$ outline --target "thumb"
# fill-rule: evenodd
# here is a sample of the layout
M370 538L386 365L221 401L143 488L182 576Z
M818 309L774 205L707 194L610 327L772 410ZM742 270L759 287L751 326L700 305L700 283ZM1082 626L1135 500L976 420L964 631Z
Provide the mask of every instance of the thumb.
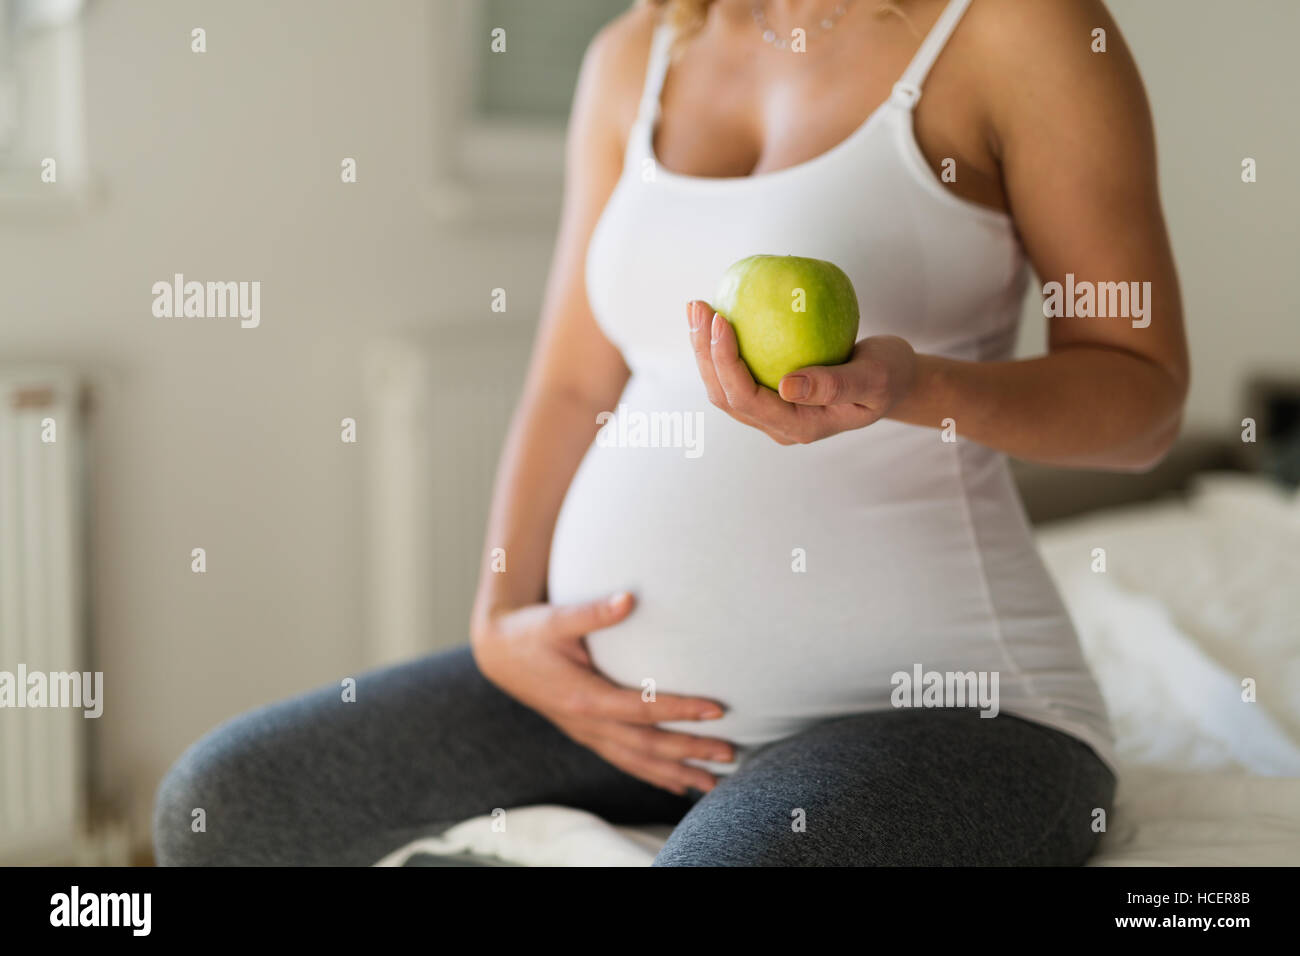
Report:
M552 607L546 630L549 636L556 638L577 638L599 629L610 627L626 618L635 603L629 592L620 592L610 597L578 604Z
M861 402L866 397L870 383L866 363L851 360L844 365L825 367L818 366L804 368L783 377L779 384L778 392L781 398L794 404L811 405L831 405Z

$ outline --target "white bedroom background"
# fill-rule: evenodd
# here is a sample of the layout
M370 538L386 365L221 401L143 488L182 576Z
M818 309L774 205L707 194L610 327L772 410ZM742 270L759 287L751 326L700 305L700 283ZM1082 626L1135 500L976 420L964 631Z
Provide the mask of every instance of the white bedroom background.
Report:
M365 356L396 340L436 354L441 329L466 326L522 344L531 336L553 238L544 209L505 210L472 228L446 220L430 201L450 139L465 118L440 111L439 74L457 18L449 0L374 0L368 4L283 0L274 3L138 0L89 4L81 21L87 156L105 196L73 218L22 214L0 207L0 363L59 362L92 373L96 388L90 558L96 639L108 682L109 710L95 728L96 770L104 789L128 795L138 843L146 840L153 785L182 748L210 726L240 711L364 668L386 623L367 591L372 523L366 480L385 427L370 417ZM1290 267L1295 245L1268 223L1300 220L1297 193L1280 157L1300 154L1300 126L1278 120L1290 114L1288 73L1300 10L1291 0L1251 0L1270 16L1246 16L1208 0L1179 0L1183 28L1171 35L1166 0L1113 0L1111 7L1138 56L1156 108L1167 209L1182 273L1194 348L1193 427L1221 430L1234 426L1243 373L1261 366L1293 365L1300 348L1299 303ZM175 272L261 280L264 291L261 327L183 327L150 316L150 283ZM500 438L480 428L439 439L451 461L497 445ZM1261 180L1243 196L1238 154L1209 144L1249 143ZM480 542L469 519L455 525L455 551L476 564ZM489 488L474 482L456 508L481 515ZM190 549L203 546L209 555L207 575L190 573ZM358 183L339 184L339 161L357 158ZM339 442L339 421L358 419L357 445ZM207 29L208 53L190 53L190 30ZM509 312L491 313L491 291L508 288ZM464 610L444 602L447 634ZM488 142L498 164L510 165L509 148ZM546 167L540 182L557 186L558 168ZM1042 342L1031 323L1024 342Z

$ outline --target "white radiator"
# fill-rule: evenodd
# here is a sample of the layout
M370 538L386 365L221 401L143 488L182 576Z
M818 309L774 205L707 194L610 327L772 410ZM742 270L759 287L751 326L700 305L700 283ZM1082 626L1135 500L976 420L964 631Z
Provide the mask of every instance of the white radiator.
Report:
M14 692L26 698L26 686L16 686L21 667L28 673L88 672L83 608L81 438L80 390L73 375L59 370L0 371L0 671L8 672ZM84 835L87 809L86 720L80 707L0 707L0 862L67 857Z
M495 470L505 431L520 392L533 330L504 321L469 327L457 327L372 347L365 360L366 413L358 423L358 444L365 455L366 536L367 664L380 666L466 642Z

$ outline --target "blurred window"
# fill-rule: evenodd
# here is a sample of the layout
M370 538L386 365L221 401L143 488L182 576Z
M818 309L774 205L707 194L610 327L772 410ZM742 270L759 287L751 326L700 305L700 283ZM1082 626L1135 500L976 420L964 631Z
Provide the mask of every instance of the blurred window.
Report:
M563 121L567 116L584 50L599 28L632 6L631 0L481 0L476 4L480 34L488 40L477 47L481 52L475 66L475 110L479 118L489 120ZM493 30L504 30L505 52L492 52L490 40Z
M81 171L81 52L75 24L83 6L82 0L0 0L0 167L20 168L25 176L34 176L33 168L45 156L57 157L70 173Z

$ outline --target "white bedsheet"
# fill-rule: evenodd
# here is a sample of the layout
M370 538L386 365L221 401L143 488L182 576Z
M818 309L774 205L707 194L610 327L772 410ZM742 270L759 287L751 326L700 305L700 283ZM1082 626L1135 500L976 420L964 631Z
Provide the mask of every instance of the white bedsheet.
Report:
M1089 866L1294 866L1300 863L1300 780L1275 778L1236 773L1213 773L1121 766L1121 780L1111 824Z
M1300 776L1300 504L1261 479L1227 474L1202 476L1189 500L1117 509L1047 527L1039 533L1039 546L1078 628L1084 652L1098 679L1112 717L1119 758L1126 763L1186 770L1238 770L1267 775ZM1094 549L1105 549L1106 572L1093 572ZM1244 680L1254 681L1255 702L1243 701Z
M1300 865L1300 756L1300 500L1282 493L1261 479L1236 475L1204 475L1189 499L1108 511L1044 528L1039 535L1041 550L1076 622L1085 653L1100 682L1115 727L1121 774L1115 809L1092 866ZM378 865L400 865L416 853L473 854L525 865L649 865L670 828L616 828L588 813L563 807L537 806L506 810L503 827L486 816L463 822L435 838L417 841L384 858ZM1093 571L1098 547L1105 550L1106 572ZM1243 699L1243 681L1254 681L1254 700Z

